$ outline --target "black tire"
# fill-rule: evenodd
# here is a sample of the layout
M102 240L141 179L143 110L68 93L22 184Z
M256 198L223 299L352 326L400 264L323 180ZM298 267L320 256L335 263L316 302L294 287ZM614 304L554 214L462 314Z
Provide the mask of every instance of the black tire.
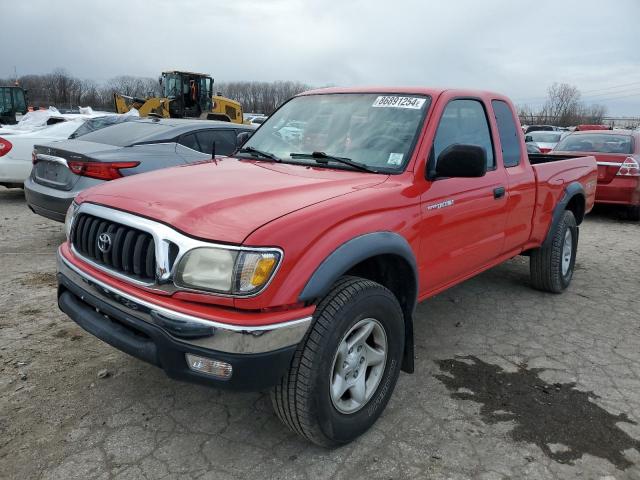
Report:
M318 445L328 447L348 443L363 433L373 425L384 409L394 389L399 374L404 345L404 322L401 308L395 296L386 288L374 282L355 277L342 277L316 308L312 326L294 354L289 371L271 393L272 404L280 420L292 431ZM333 363L338 347L345 336L356 323L366 318L375 318L384 329L387 342L387 355L382 376L373 394L360 410L347 414L341 413L335 406L330 394L330 388Z
M634 221L640 221L640 205L636 205L634 206L628 207L627 214L629 220Z
M568 210L563 213L561 220L550 234L551 238L550 244L531 251L530 260L530 274L533 287L539 290L555 293L560 293L568 287L573 275L577 250L578 238L578 230L574 214ZM563 273L563 247L567 230L571 232L571 256L567 272Z

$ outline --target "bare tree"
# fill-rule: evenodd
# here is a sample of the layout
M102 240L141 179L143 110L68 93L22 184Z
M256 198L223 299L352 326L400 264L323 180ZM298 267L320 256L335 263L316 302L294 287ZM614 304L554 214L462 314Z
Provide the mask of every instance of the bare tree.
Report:
M95 109L106 110L113 110L113 92L141 98L161 95L160 86L157 79L124 75L114 77L101 84L89 79L81 79L69 74L65 69L57 69L47 74L21 76L19 84L28 90L29 104L38 107L55 106L61 108L73 108L79 106L91 106ZM240 81L215 84L216 91L240 102L246 112L271 113L288 99L310 87L304 83L292 81L260 82L252 81ZM2 84L9 85L14 83L14 79L5 79Z
M527 105L518 105L518 114L523 124L548 124L560 126L571 126L581 124L601 124L606 114L606 107L596 104L586 105L580 100L581 96L580 91L574 86L564 83L561 84L555 83L548 88L546 101L541 109L537 111Z
M252 112L270 114L288 99L297 94L310 88L310 86L300 82L288 81L264 82L242 81L238 82L229 82L216 84L216 90L228 97L240 102L246 112Z

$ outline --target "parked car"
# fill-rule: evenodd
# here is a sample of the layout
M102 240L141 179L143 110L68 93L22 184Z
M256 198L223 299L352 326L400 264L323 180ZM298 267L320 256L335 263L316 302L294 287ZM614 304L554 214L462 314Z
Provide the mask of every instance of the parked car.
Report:
M134 119L135 117L120 115L109 115L90 119L80 118L70 120L55 124L45 128L29 132L11 135L6 138L0 137L0 184L8 188L22 188L32 169L32 156L35 144L47 143L72 138L76 138L88 132L97 130L106 126Z
M151 119L136 119L87 133L75 139L35 146L32 172L25 182L25 193L28 205L34 212L51 219L64 222L65 213L75 196L84 189L104 182L148 171L210 159L214 155L228 155L238 147L238 133L254 131L255 127L216 121L169 119Z
M542 153L538 147L533 143L526 143L527 154L528 153L535 153L539 154Z
M595 158L527 154L514 105L503 95L473 90L396 88L326 89L300 94L279 108L232 157L182 168L166 169L97 186L79 194L67 213L68 240L58 250L59 307L87 331L127 353L163 368L173 378L232 389L272 389L271 400L280 419L292 430L321 446L347 443L368 429L385 409L401 370L414 371L413 314L417 303L521 253L529 256L532 286L557 294L568 287L574 274L579 225L594 203L597 170ZM272 133L291 119L304 122L303 137L290 141Z
M554 151L564 154L586 154L595 156L598 166L598 175L596 195L596 203L619 205L626 208L630 219L640 221L640 132L627 130L611 130L609 131L591 131L575 132L567 136L559 142Z
M536 131L557 131L558 127L550 125L530 125L529 127L528 125L524 131L525 135L526 134Z
M25 133L20 133L0 137L0 185L10 188L16 188L23 187L24 180L30 175L32 164L32 156L33 148L35 143L47 142L68 138L73 132L79 128L82 122L70 121L59 123L42 129Z
M525 135L525 142L528 144L533 143L540 149L541 153L546 153L552 150L555 146L560 140L565 133L561 131L533 131Z
M614 129L610 126L597 124L581 124L576 127L575 131L584 131L603 130L610 130Z
M268 118L265 116L257 116L250 119L250 123L253 125L260 125Z

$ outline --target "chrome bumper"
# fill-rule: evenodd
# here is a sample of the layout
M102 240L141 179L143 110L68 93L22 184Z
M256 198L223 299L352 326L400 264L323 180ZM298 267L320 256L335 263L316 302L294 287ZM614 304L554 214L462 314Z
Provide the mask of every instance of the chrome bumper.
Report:
M58 250L57 257L57 271L79 288L120 311L161 329L168 335L180 342L220 352L242 354L265 353L298 344L303 338L311 323L312 316L267 326L245 327L216 322L179 312L142 300L100 281L73 265ZM81 300L89 302L81 296Z

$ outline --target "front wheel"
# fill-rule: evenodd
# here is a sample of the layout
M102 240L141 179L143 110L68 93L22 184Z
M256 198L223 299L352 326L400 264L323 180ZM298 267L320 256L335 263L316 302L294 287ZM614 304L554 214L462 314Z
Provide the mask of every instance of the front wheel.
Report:
M532 285L537 289L554 293L560 293L568 287L573 276L578 242L578 230L574 214L568 210L563 213L562 218L550 233L551 237L550 244L531 251L530 260L530 273Z
M404 323L402 311L396 298L388 289L374 282L354 277L344 277L335 284L331 291L318 305L313 325L294 355L289 371L274 389L271 396L274 408L281 421L296 433L321 446L332 446L350 442L372 426L385 408L397 381L404 345Z

